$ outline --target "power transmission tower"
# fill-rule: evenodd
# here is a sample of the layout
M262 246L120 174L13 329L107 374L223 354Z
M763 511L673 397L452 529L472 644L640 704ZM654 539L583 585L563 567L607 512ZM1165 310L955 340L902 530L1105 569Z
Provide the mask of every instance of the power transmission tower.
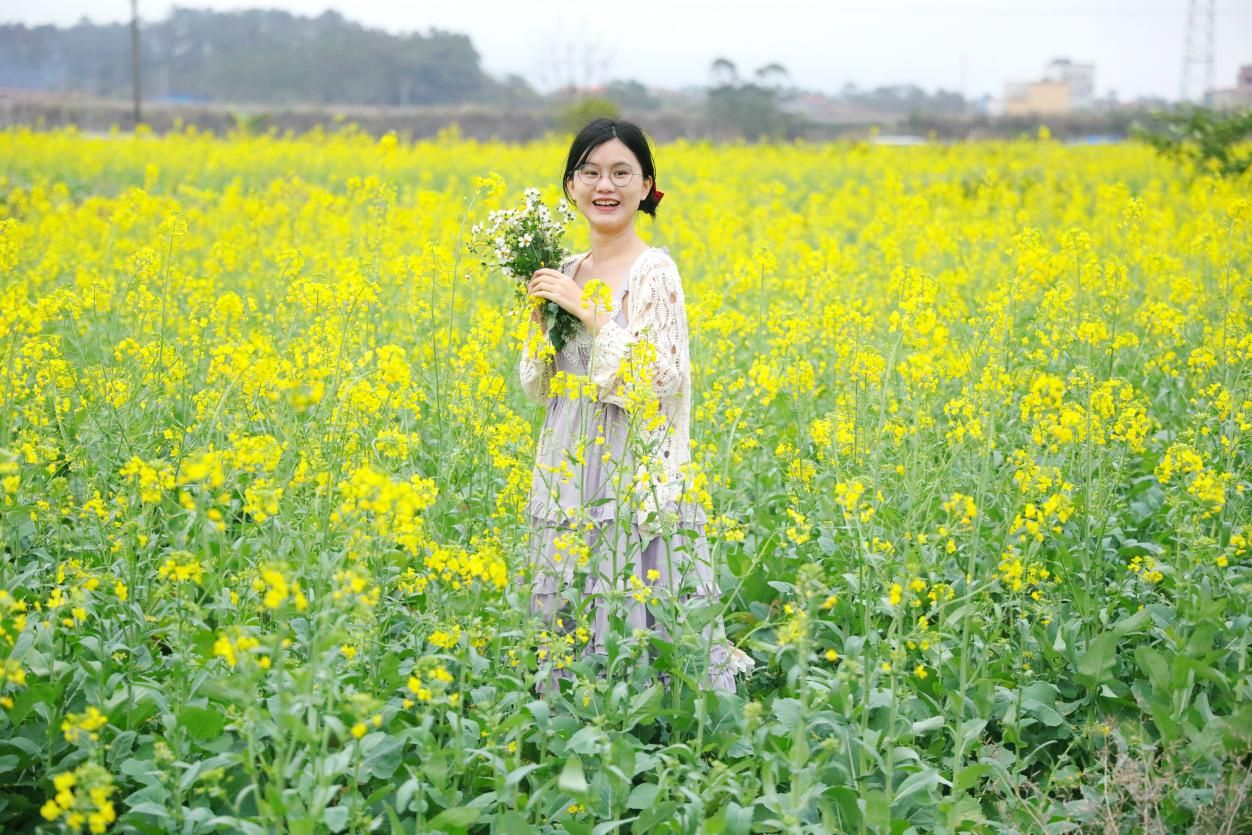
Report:
M1180 100L1185 101L1197 101L1205 103L1215 84L1214 38L1215 28L1215 0L1189 0L1187 22L1184 40L1184 52L1180 91Z

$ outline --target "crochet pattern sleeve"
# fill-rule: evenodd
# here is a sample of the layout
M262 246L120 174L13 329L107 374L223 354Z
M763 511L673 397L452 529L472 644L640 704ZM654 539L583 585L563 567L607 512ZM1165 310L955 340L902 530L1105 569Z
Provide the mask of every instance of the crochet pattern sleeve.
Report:
M689 360L688 333L683 292L677 267L667 254L657 253L632 279L629 304L630 315L627 327L623 328L610 320L604 324L595 340L590 376L598 388L600 400L627 408L627 399L620 373L622 364L634 343L646 339L655 349L655 361L652 365L653 391L658 399L668 398L678 392L687 377Z
M547 400L549 392L549 383L555 373L555 361L553 356L535 356L531 349L532 340L528 337L523 343L519 369L521 386L526 397L536 403L542 403ZM537 341L540 351L548 346L547 338ZM538 325L529 325L529 331L539 332Z

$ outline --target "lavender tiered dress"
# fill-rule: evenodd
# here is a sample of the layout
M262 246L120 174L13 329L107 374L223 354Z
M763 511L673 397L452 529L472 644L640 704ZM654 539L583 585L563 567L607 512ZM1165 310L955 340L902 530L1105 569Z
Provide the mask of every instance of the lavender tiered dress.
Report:
M677 533L665 534L642 528L635 519L628 496L618 499L612 476L620 472L620 489L630 485L635 458L627 443L630 415L620 406L586 397L548 397L537 453L529 505L532 608L553 624L561 616L567 630L574 626L567 601L561 599L563 590L580 587L587 605L583 618L591 637L581 651L605 655L610 613L602 595L614 587L626 592L621 611L625 619L627 638L634 629L652 630L663 640L672 640L668 630L639 598L647 596L639 586L646 586L662 607L673 604L678 619L689 609L716 604L721 598L704 532L707 516L697 502L669 502L665 509L678 515ZM677 657L688 658L703 687L735 691L730 645L726 642L721 616L706 625L700 645ZM555 355L555 370L586 377L591 359L592 337L580 323L574 336ZM558 555L558 538L574 529L591 554L586 566L563 552ZM622 303L630 286L630 275L613 295L609 311L619 326L628 326L627 306ZM540 691L556 690L558 678L573 678L569 669L556 669ZM565 480L544 467L560 467L563 460L572 477ZM563 265L566 274L575 275L580 258ZM577 454L583 438L585 442L580 463Z

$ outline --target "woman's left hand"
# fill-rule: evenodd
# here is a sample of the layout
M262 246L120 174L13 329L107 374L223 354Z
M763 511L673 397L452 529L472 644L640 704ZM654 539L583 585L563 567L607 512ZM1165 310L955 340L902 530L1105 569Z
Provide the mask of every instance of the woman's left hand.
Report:
M528 294L550 300L573 315L577 319L586 323L591 308L583 308L582 295L583 289L570 277L556 270L548 268L541 268L533 273L527 288Z

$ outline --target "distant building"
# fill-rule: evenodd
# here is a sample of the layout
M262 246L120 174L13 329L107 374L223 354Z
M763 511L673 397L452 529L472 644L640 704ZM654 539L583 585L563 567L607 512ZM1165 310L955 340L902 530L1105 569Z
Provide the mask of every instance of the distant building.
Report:
M1054 81L1037 81L1023 84L1007 85L1003 113L1008 116L1029 115L1054 115L1067 113L1070 109L1070 88L1067 83Z
M1049 81L1066 83L1069 87L1069 109L1080 110L1092 109L1094 102L1094 64L1076 64L1067 58L1059 58L1052 61L1045 69L1044 78Z
M1029 82L1006 82L1001 112L1006 115L1054 115L1093 108L1095 104L1094 85L1094 64L1076 64L1067 58L1058 58L1049 63L1045 68L1043 79Z
M1252 64L1240 66L1237 78L1237 82L1234 88L1217 89L1212 92L1212 106L1219 110L1234 110L1252 108Z
M1006 82L1004 86L1004 102L1024 100L1029 96L1029 82Z

